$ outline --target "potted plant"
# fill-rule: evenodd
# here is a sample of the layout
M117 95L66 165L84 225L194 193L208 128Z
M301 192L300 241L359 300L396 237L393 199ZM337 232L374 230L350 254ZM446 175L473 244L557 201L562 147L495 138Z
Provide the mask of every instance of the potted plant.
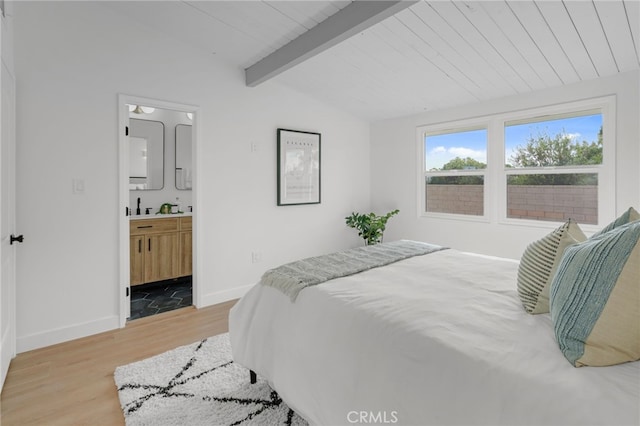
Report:
M382 242L384 230L385 230L387 221L393 216L399 213L398 208L384 215L379 216L374 213L364 214L355 213L355 212L345 218L347 226L358 230L358 235L364 239L366 245L373 245Z

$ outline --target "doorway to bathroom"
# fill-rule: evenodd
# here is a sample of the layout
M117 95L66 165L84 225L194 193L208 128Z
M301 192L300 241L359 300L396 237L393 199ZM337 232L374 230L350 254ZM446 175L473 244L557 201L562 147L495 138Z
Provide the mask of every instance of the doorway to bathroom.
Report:
M192 306L193 302L192 276L186 276L165 281L147 283L135 286L131 286L131 309L129 321L187 307Z
M197 304L196 246L198 241L194 236L197 220L195 213L197 183L195 161L198 107L125 95L119 95L120 167L120 203L121 213L120 231L121 327L129 321Z

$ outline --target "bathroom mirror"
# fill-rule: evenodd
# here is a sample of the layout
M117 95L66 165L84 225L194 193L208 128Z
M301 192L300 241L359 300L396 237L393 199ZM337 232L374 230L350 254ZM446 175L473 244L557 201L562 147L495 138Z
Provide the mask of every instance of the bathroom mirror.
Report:
M129 124L129 161L130 165L129 170L129 186L130 190L158 190L164 188L164 123L157 121L134 119L130 119Z
M183 190L192 190L192 125L178 124L175 129L175 183L176 189Z

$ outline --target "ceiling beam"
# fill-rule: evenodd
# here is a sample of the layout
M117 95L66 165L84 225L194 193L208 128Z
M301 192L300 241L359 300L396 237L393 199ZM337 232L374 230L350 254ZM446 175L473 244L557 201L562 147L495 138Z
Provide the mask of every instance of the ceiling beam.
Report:
M254 87L268 80L302 62L338 44L343 41L418 2L411 0L383 1L378 0L368 1L359 0L351 3L336 13L245 70L246 86Z

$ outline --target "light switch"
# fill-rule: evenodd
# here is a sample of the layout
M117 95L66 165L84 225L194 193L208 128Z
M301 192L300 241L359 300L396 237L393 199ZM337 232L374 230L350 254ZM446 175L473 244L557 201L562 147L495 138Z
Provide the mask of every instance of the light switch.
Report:
M85 188L85 180L80 178L76 178L72 179L72 190L73 194L84 194Z

